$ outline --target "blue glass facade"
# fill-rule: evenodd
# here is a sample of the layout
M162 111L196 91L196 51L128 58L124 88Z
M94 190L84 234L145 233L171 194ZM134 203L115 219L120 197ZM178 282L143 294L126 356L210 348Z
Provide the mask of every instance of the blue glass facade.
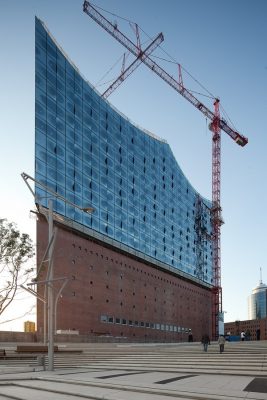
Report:
M73 203L81 207L93 206L95 211L91 216L58 199L54 203L54 209L58 213L134 249L143 254L195 277L199 276L197 254L201 254L203 261L201 280L212 285L212 252L210 239L200 240L196 226L197 212L197 199L201 198L202 208L201 222L206 233L211 234L210 202L200 197L186 178L175 159L169 146L165 141L139 128L118 112L94 90L64 54L40 20L36 19L36 155L35 178ZM37 185L36 190L41 205L47 206L47 193ZM201 249L195 249L201 242Z
M250 320L266 318L267 316L267 286L261 282L260 283L255 289L253 289L252 293L249 297L248 302L248 310L249 318Z

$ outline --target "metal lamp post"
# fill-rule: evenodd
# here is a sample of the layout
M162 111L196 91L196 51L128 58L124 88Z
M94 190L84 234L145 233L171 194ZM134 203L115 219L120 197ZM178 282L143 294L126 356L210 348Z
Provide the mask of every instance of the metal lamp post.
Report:
M54 369L54 304L53 281L54 274L53 265L53 250L51 245L49 248L48 278L48 288L47 292L48 296L48 351L48 370L51 371ZM53 203L52 199L49 199L48 204L48 240L49 244L52 240L53 234Z
M61 199L66 203L84 212L89 213L95 212L93 207L81 207L71 202L61 195L55 192L45 185L31 177L25 173L20 174L34 197L36 205L40 199L36 197L35 191L31 187L27 179L29 179L42 188L49 194L45 196L48 200L48 215L44 214L48 223L48 272L46 281L37 281L33 284L44 283L47 285L47 308L48 330L48 371L54 371L54 345L55 321L55 308L61 292L66 284L66 280L62 287L56 298L56 305L54 299L54 294L53 281L57 280L59 279L54 279L53 256L53 252L54 248L53 243L55 238L53 216L53 202L52 198ZM37 298L38 294L33 291L31 291ZM44 307L46 307L46 302L44 298ZM37 279L40 270L37 273ZM65 280L67 278L58 278Z
M49 249L48 258L49 256L48 268L47 285L47 301L48 307L47 311L48 321L48 370L53 372L54 368L54 338L56 322L55 319L55 309L57 305L58 300L62 290L66 283L64 283L61 289L56 298L56 303L54 300L54 294L53 283L54 279L53 256L53 246L50 245L54 237L53 211L53 200L49 198L48 203L48 243L50 244ZM74 204L71 204L75 207L87 213L91 213L95 210L91 207L86 207L82 208ZM69 203L67 199L63 199L68 203Z

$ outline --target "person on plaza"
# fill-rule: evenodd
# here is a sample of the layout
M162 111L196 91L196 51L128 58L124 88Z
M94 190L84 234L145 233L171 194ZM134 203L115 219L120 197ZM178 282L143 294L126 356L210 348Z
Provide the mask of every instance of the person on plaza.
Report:
M208 334L204 334L202 337L201 342L203 345L203 349L206 353L207 352L208 346L210 343L210 339Z
M224 336L222 335L220 335L218 341L220 352L221 353L225 352L224 351L224 346L226 341Z
M188 342L193 342L193 336L191 331L190 329L188 336Z
M244 331L242 331L240 337L241 335L241 341L245 341L245 336L246 336Z

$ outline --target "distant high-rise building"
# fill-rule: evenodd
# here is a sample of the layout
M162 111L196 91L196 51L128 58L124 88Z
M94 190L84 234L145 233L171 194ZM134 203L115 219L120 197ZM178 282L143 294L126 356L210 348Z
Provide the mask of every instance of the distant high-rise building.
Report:
M35 322L31 321L25 321L24 324L24 332L35 332Z
M262 279L260 279L259 285L253 289L252 294L249 296L248 301L248 315L250 320L259 319L261 319L267 317L267 286L262 281Z

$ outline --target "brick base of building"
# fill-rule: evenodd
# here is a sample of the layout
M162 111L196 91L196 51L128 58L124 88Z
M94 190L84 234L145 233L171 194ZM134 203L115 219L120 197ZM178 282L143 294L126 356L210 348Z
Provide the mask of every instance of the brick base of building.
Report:
M211 333L212 293L210 289L187 278L177 275L125 252L104 243L61 224L57 224L57 231L53 256L54 274L54 290L56 301L56 330L64 330L77 331L88 338L118 338L131 341L187 341L189 328L192 332L194 340L199 340L204 333ZM40 214L37 223L37 263L39 267L45 253L48 241L48 226L45 218ZM37 304L37 332L39 336L43 334L44 326L44 304L38 299ZM44 262L38 279L41 281L46 279L47 262ZM44 285L38 284L38 292L43 295ZM68 280L61 294L57 296L63 283Z

